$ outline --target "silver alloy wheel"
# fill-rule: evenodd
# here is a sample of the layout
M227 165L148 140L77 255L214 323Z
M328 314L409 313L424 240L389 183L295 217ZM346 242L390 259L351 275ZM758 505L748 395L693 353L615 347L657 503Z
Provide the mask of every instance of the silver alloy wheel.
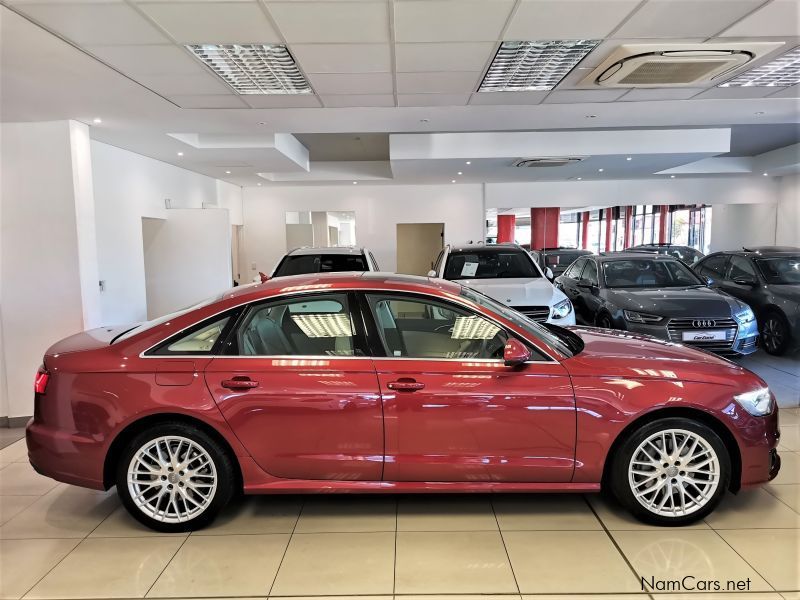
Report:
M217 477L216 466L207 451L191 439L179 436L162 436L149 441L137 450L129 465L127 474L128 490L135 505L150 518L166 523L177 523L186 522L202 514L213 500L217 489Z
M710 443L697 433L682 429L667 429L651 435L640 444L633 453L628 469L628 478L632 493L639 503L649 511L660 516L675 517L689 515L703 508L714 496L721 477L719 458Z

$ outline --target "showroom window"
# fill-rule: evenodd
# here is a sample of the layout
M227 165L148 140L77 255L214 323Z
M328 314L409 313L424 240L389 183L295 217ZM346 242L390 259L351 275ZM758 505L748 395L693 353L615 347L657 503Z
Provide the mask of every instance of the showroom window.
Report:
M361 344L357 343L346 294L329 294L258 304L250 307L225 354L245 356L266 356L289 355L314 356L351 356L364 354Z
M478 315L443 303L403 296L392 296L368 294L367 298L388 357L404 358L443 359L502 359L507 334L501 327Z
M632 227L633 238L632 245L651 244L659 242L660 210L658 206L652 205L639 205L634 207Z
M566 213L562 211L560 215L560 223L558 235L558 246L568 248L577 248L581 246L581 212L574 212Z
M601 210L594 210L589 212L589 218L587 238L587 249L595 253L599 253L605 250L604 241L605 243L605 227L603 222Z
M703 252L708 252L710 240L711 207L701 206L670 206L669 242L673 244L690 246Z

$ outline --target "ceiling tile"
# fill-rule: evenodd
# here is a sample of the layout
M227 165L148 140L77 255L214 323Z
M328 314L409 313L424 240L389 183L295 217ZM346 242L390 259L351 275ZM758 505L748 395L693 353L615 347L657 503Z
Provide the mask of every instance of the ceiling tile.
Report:
M317 96L309 94L300 95L294 94L288 95L242 95L241 99L253 108L316 108L322 106Z
M538 104L551 92L545 91L533 91L529 92L502 92L480 93L473 93L469 102L470 105L531 105Z
M82 4L62 3L64 4L27 4L17 5L16 9L47 28L80 45L116 45L161 44L168 42L167 38L132 8L124 4L100 4L96 3Z
M361 2L330 0L326 1L300 2L296 1L267 1L266 5L281 32L289 43L309 42L314 43L385 43L389 41L389 27L388 4L384 2Z
M289 48L303 71L307 73L362 73L391 72L392 66L390 46L386 44L293 44Z
M189 109L207 109L230 108L250 108L237 94L232 93L225 95L175 95L167 96L167 98L182 108Z
M641 0L522 0L503 38L509 40L595 39L604 38L639 4Z
M421 94L412 94L398 95L398 106L463 106L467 104L470 97L470 93L458 94L448 94L425 93Z
M309 74L308 77L316 93L321 95L332 94L360 95L365 94L393 94L392 74L386 73L323 74Z
M796 0L773 0L735 24L720 35L725 36L754 37L769 36L797 36L800 19L800 3Z
M395 49L397 72L454 71L482 71L492 59L497 46L496 42L484 42L482 43L414 43L396 44Z
M156 75L136 76L136 81L149 88L165 96L184 95L217 95L231 93L231 88L211 73L203 74L173 75Z
M713 36L761 5L764 0L649 0L618 30L614 33L613 38L628 37L659 38L705 36Z
M608 89L604 90L556 90L551 92L545 99L543 103L548 104L594 103L597 102L612 102L620 97L628 91L627 89Z
M395 0L394 7L395 38L397 42L470 42L499 40L504 26L514 4L514 0Z
M179 43L274 43L282 41L279 35L256 2L189 2L171 3L161 2L140 4L141 9Z
M474 91L479 83L481 76L481 72L458 72L453 71L449 72L396 73L397 89L398 93L404 94L429 93L470 93Z
M124 73L134 75L149 75L199 73L205 72L203 65L186 51L173 45L127 45L123 46L85 46L86 50L108 64Z
M630 90L627 94L620 98L621 101L650 101L677 100L688 99L702 92L705 88L690 88L679 87L675 88L639 88Z
M774 98L800 98L800 84L789 87L780 88L780 90L772 93L769 97Z
M774 92L776 88L764 86L744 86L740 87L730 87L726 88L714 87L694 97L694 99L737 99L760 98L765 97Z
M322 100L325 106L330 108L347 107L395 107L395 101L394 96L390 94L357 94L355 95L334 95L322 96Z

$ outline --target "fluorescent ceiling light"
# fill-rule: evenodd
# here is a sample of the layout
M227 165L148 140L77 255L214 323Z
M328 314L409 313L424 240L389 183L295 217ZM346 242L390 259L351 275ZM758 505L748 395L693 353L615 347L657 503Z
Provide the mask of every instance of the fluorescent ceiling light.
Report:
M799 46L767 63L751 69L719 85L718 87L788 87L800 83L800 46Z
M556 41L511 41L503 42L497 52L478 90L480 92L517 91L542 91L551 90L592 50L598 45L599 40L570 40Z
M186 45L187 49L209 67L239 94L312 94L313 90L286 47L282 45L256 44L204 44L200 45Z

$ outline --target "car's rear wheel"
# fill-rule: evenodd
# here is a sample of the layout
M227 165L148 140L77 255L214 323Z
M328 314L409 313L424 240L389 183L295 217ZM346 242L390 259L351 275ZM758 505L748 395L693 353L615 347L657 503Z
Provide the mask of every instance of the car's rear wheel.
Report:
M666 418L645 424L626 439L615 455L611 475L612 491L622 505L644 522L660 525L684 525L701 519L714 510L728 488L731 475L731 463L725 444L715 432L705 425L687 418Z
M175 422L159 424L135 436L126 446L117 469L117 491L126 509L138 520L152 529L164 532L178 532L199 529L211 522L232 497L235 479L232 461L220 444L204 432L187 424Z
M774 311L766 314L762 320L760 329L761 343L764 348L769 354L776 355L781 355L785 353L789 346L790 340L789 326L784 317L779 313Z
M614 328L613 320L609 314L602 311L596 318L596 323L597 327L610 329Z

